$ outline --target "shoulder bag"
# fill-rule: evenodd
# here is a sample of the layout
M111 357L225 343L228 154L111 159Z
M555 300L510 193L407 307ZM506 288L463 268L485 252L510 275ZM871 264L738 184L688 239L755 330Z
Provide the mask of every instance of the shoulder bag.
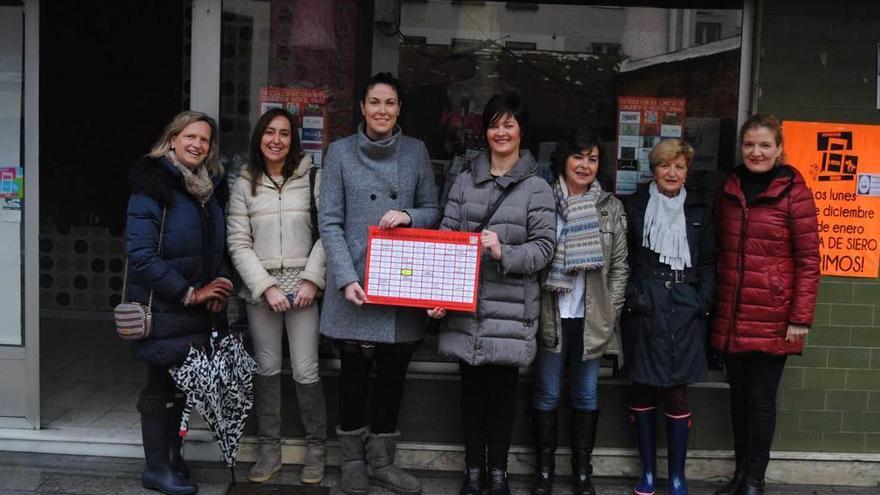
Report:
M147 305L132 301L126 301L127 295L128 259L126 257L122 291L122 302L114 308L114 318L117 334L123 340L140 340L148 338L152 333L152 326L153 320L151 310L153 291L151 288ZM160 255L164 231L167 208L163 208L158 241L157 255Z

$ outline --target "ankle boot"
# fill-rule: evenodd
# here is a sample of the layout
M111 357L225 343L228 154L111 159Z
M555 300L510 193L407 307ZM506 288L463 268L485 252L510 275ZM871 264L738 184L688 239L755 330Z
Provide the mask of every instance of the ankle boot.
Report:
M737 494L738 495L764 495L764 487L765 485L763 480L759 480L747 478Z
M668 475L668 489L669 495L689 495L685 474L685 468L688 445L687 447L688 435L692 417L689 412L684 414L675 416L666 415L667 447Z
M364 439L368 429L364 427L349 431L344 431L337 427L337 434L340 444L341 473L339 485L343 493L351 495L363 495L368 493L370 489L370 482L367 474Z
M533 428L535 441L535 471L531 491L532 495L552 495L552 486L555 480L555 452L558 444L557 435L558 414L556 410L549 411L533 410L532 415Z
M254 393L259 441L257 461L249 471L248 478L251 482L262 483L271 479L282 467L281 438L281 374L269 376L254 375Z
M573 409L571 433L572 453L571 461L572 469L572 485L573 495L595 495L595 490L591 478L592 473L591 456L595 441L597 424L599 415L598 410L594 411Z
M304 466L301 475L301 482L305 484L320 484L324 477L326 458L326 446L327 430L325 401L322 384L318 381L310 384L296 383L296 387L301 419L304 427L307 446Z
M142 486L151 490L155 490L168 495L184 495L193 494L198 491L198 486L179 475L172 470L170 460L170 447L168 435L169 426L174 420L171 412L174 407L174 396L156 395L146 395L141 393L138 401L137 408L141 414L142 439L146 463L146 467L142 475Z
M731 479L723 486L714 492L714 495L737 495L744 484L745 480L745 457L740 451L740 449L735 449L735 471Z
M189 479L191 475L191 471L184 459L182 454L183 438L180 434L180 423L186 400L185 394L177 392L174 396L173 421L169 421L168 435L170 450L170 457L171 467L174 472L184 478Z
M498 467L490 467L488 477L488 490L487 495L509 495L511 494L508 482L508 475L506 469Z
M482 490L484 474L484 468L481 466L467 466L465 469L463 482L458 495L480 495Z
M656 471L656 407L639 409L630 407L631 421L635 424L637 444L641 463L642 473L634 490L634 495L652 495L656 492L654 487Z
M367 472L370 482L393 492L408 495L417 495L421 493L421 484L415 477L394 464L397 441L401 433L397 431L393 433L369 434L366 445Z

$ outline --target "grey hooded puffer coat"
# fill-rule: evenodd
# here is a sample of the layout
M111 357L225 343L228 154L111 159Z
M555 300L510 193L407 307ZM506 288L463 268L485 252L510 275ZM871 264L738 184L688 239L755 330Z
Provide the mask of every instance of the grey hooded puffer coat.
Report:
M496 233L502 246L502 257L497 262L484 252L480 269L478 305L475 313L449 312L438 342L440 353L460 359L470 365L497 364L523 366L529 365L535 357L540 304L539 273L552 258L556 239L556 218L554 196L547 182L536 175L536 162L528 151L523 151L518 161L508 173L496 178L490 174L489 154L480 155L470 170L459 175L450 191L441 230L474 231L505 188L512 188L485 228Z

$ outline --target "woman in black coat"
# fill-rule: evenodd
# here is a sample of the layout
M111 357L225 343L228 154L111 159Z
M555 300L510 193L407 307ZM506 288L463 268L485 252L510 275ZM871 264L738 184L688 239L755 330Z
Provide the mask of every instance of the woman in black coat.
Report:
M189 471L180 455L181 439L177 432L185 397L176 387L169 373L169 368L183 361L191 345L207 345L213 319L223 316L232 284L226 276L225 219L220 199L225 185L218 162L217 129L213 119L202 113L186 111L177 115L167 127L149 154L135 164L130 175L131 194L127 212L126 248L127 258L126 276L128 300L150 305L153 318L153 335L133 344L134 356L148 365L147 383L138 400L146 465L142 478L143 487L169 494L197 493L197 485L188 480Z
M669 491L670 495L684 495L688 493L684 472L691 415L686 398L686 384L705 380L707 372L705 353L705 324L713 300L715 251L709 204L683 187L694 153L690 145L677 140L667 139L657 144L648 157L655 180L625 201L628 224L629 264L631 273L626 292L625 308L621 319L624 341L625 365L633 382L633 391L630 407L632 420L636 424L638 445L643 472L634 492L638 494L653 494L656 462L655 444L657 395L662 395L666 420L668 453Z

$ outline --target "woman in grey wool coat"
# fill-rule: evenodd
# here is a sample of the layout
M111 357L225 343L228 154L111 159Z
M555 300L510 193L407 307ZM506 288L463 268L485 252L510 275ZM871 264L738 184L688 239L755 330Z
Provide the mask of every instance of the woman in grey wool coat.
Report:
M326 155L321 184L320 234L327 257L326 290L321 318L321 333L334 341L340 353L341 365L338 433L341 447L342 474L339 486L346 494L367 494L371 483L401 494L421 494L421 486L416 478L393 464L398 436L397 422L406 372L411 355L425 332L424 313L416 309L365 304L363 286L368 230L371 225L387 228L404 227L433 228L439 219L437 192L427 150L422 142L403 135L396 123L400 109L399 82L388 73L379 73L369 80L362 95L361 108L365 119L356 133L331 144ZM369 377L374 364L376 368L372 399L368 401ZM369 401L370 421L368 428L365 411Z
M535 357L541 295L538 274L552 258L556 239L556 217L554 196L547 182L536 175L537 164L529 151L520 149L521 139L527 124L527 110L519 95L507 93L491 97L483 112L483 127L490 151L477 158L471 169L459 175L450 191L441 229L456 231L482 231L483 259L480 273L478 307L475 313L450 312L439 341L440 353L459 358L461 378L461 418L466 451L466 469L461 495L479 495L484 482L485 464L488 468L488 494L505 495L510 493L507 478L507 461L517 404L518 367L530 365ZM441 318L447 314L442 307L428 310L430 317Z

